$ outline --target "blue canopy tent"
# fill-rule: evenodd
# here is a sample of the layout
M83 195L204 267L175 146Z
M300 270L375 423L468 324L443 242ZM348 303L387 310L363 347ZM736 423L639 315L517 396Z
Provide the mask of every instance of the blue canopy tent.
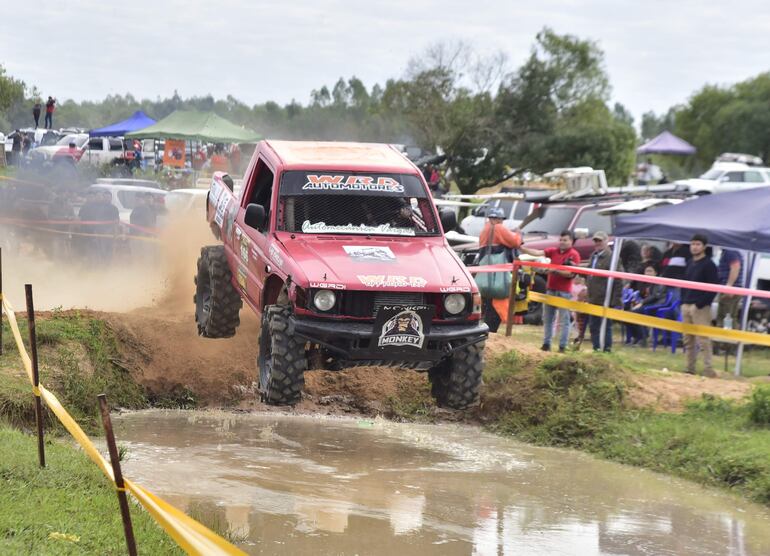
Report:
M614 234L619 237L660 239L688 243L695 232L704 232L708 237L711 244L727 248L760 252L770 252L770 187L761 187L748 190L705 196L679 204L666 206L642 213L617 217Z
M92 137L116 137L123 136L127 133L140 130L156 123L156 121L148 116L142 111L136 111L132 116L122 121L100 128L91 130L88 134Z
M770 253L770 186L702 197L675 205L666 206L642 213L617 217L614 230L616 238L615 252L619 253L623 238L642 238L657 239L688 243L694 234L700 232L707 236L710 244L726 248L751 252L746 267L746 288L753 284L756 257L757 253ZM751 298L748 297L744 306L742 317L742 330L746 328ZM735 374L739 375L743 346L739 344L736 360Z

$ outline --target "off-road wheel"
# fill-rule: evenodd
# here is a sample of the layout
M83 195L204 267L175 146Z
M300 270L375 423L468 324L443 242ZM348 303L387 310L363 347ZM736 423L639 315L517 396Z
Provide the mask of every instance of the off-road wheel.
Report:
M307 367L307 358L304 341L288 334L290 310L286 305L272 305L264 309L257 362L259 373L259 387L263 401L271 405L293 405L300 401L304 383L304 372Z
M431 385L431 393L439 406L459 410L466 409L479 401L479 390L482 379L484 341L458 350L431 369L428 374Z
M209 338L225 338L234 336L237 327L240 323L239 312L242 306L242 300L239 293L232 283L232 274L229 268L223 246L209 246L201 249L201 254L197 263L197 274L195 278L196 292L194 297L195 307L195 316L199 335Z

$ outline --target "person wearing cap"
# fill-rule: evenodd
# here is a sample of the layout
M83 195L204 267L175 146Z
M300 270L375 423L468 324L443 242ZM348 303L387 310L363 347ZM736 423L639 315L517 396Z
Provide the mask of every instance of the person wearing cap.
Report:
M593 233L594 250L589 261L589 268L609 271L611 264L612 252L608 245L608 236L606 232L600 230ZM587 276L588 303L595 305L604 305L608 278L596 276ZM594 351L602 350L601 341L601 330L602 316L589 315L588 324ZM622 291L622 284L620 280L614 280L610 306L616 306L620 304ZM610 352L612 347L612 321L607 318L603 351Z
M479 237L479 244L480 248L479 255L506 253L511 261L510 250L521 246L521 235L506 228L503 224L505 216L503 209L499 207L490 207L487 213L487 220ZM482 298L482 309L485 321L491 332L497 332L501 322L500 317L495 309L491 298Z
M690 252L692 256L686 268L683 279L688 281L713 284L719 284L718 271L716 265L706 254L708 239L706 235L698 233L693 236L690 242ZM708 326L712 325L711 312L711 305L717 293L683 288L681 294L681 304L682 320L684 324L690 324ZM684 334L684 343L687 354L687 365L686 372L690 374L696 374L697 355L696 344L700 344L700 350L703 354L704 370L702 375L712 377L716 376L712 363L713 352L711 339L707 337L697 337L691 334Z
M536 257L548 257L551 263L558 265L575 266L580 264L580 255L573 247L574 235L571 230L565 229L560 234L558 247L550 247L543 250L528 248L522 245L521 252ZM545 304L543 308L544 336L541 351L550 351L552 338L554 330L554 318L557 312L561 330L559 340L559 352L565 352L569 339L571 320L569 309L558 309L551 305ZM552 296L570 300L572 296L572 286L575 273L563 270L549 270L546 287L546 294Z

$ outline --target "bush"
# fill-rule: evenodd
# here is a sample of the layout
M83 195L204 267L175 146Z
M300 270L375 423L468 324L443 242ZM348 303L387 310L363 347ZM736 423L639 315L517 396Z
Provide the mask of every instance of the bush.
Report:
M751 399L748 405L749 409L749 418L754 424L761 425L770 425L770 386L759 386L753 391Z

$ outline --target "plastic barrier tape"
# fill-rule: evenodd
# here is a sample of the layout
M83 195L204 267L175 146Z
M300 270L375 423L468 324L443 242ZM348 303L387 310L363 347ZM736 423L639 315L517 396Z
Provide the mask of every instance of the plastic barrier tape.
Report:
M245 556L244 552L165 501L138 485L124 478L125 489L130 491L142 505L175 541L189 554L204 556L209 555L228 555ZM34 394L39 395L89 457L111 481L116 489L112 467L101 454L82 429L62 405L56 396L41 384ZM24 346L13 307L0 293L0 299L5 310L22 362L31 384L33 380L31 360Z
M529 292L530 299L534 301L547 304L555 307L573 310L577 312L624 322L691 335L708 337L733 342L740 342L757 345L770 346L770 335L708 326L687 324L672 320L629 312L581 302L573 301L534 292Z
M742 296L749 296L770 299L770 291L745 288L730 287L716 284L712 284L637 274L625 272L594 269L577 266L567 266L531 261L517 261L516 265L544 269L565 271L577 274L607 278L611 277L639 282L665 285L672 287ZM471 274L512 270L512 263L496 265L489 265L474 267L467 267Z

